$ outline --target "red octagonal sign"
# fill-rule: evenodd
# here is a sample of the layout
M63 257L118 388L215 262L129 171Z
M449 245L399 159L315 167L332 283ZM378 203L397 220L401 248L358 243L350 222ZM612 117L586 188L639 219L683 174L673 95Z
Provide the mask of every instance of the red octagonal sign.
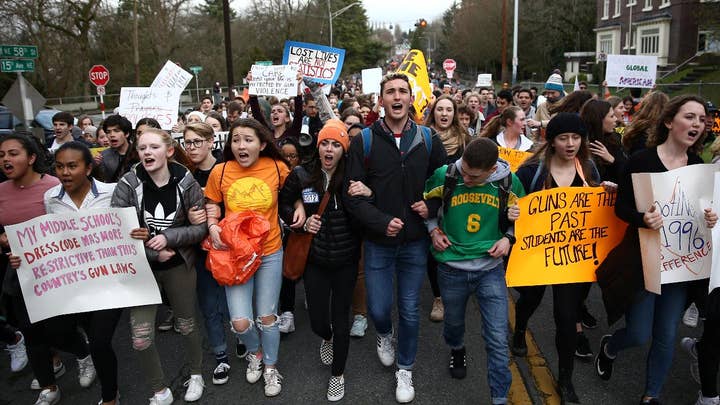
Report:
M90 80L94 85L99 86L105 86L109 81L109 71L105 66L101 65L94 65L89 72L89 76Z
M454 71L456 68L456 61L453 59L445 59L443 63L443 67L445 71Z

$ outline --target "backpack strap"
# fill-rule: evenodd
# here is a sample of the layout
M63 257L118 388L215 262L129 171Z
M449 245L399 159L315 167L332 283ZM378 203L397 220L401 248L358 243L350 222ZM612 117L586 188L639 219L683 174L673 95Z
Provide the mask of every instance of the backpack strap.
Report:
M442 201L442 213L446 214L449 208L451 199L454 191L457 185L457 181L458 177L456 163L452 163L448 165L446 172L443 186Z
M363 147L363 153L365 166L367 167L372 146L372 133L370 127L365 127L361 132Z
M498 191L499 203L499 211L498 228L500 232L504 234L506 232L510 225L507 215L509 195L511 191L512 185L512 173L507 173L509 174L499 181L499 185Z
M429 158L432 152L432 133L429 127L418 125L417 124L418 129L418 132L422 132L424 142L428 153Z
M530 185L530 190L528 190L528 193L535 191L535 187L539 178L540 174L542 170L543 165L541 160L538 164L537 168L534 175Z

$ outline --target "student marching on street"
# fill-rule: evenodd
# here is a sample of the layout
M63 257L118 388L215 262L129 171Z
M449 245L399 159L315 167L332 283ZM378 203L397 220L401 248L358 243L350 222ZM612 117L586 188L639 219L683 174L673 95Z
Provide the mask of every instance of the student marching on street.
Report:
M509 358L507 341L508 309L503 259L516 239L507 217L508 200L511 195L515 198L524 196L524 189L517 177L510 172L509 164L498 157L497 145L489 139L479 138L469 143L460 160L437 169L431 178L426 181L425 199L435 198L442 200L440 223L437 218L428 219L428 227L432 240L432 253L438 261L438 280L445 310L443 335L446 343L451 348L449 369L452 377L461 379L466 376L466 350L464 342L466 307L468 299L474 295L479 305L482 318L482 329L487 355L487 377L493 404L506 404L512 377L508 366ZM478 195L484 198L463 200L467 195ZM455 204L455 200L469 202Z
M62 183L48 190L44 195L44 203L48 214L72 213L91 208L108 208L116 183L105 183L95 180L91 175L93 168L93 157L88 147L79 142L72 141L62 144L55 152L55 173ZM117 359L112 344L114 333L123 311L122 307L82 313L77 315L88 337L89 348L102 389L102 397L99 404L114 405L118 402L118 374Z
M246 380L251 384L264 377L266 396L277 396L281 391L281 376L276 366L280 340L277 311L281 285L283 252L278 214L278 194L289 172L288 166L275 144L270 130L254 119L239 119L233 123L223 152L224 162L214 167L211 172L205 190L208 201L208 227L215 249L226 247L220 238L221 227L217 224L220 220L219 204L224 204L226 214L243 212L249 210L262 215L270 225L270 230L263 246L262 264L245 284L225 286L226 295L233 333L240 335L249 352L247 356ZM256 198L247 198L249 194Z
M612 373L613 362L620 351L642 345L651 340L647 361L645 386L640 404L659 404L659 397L672 361L678 324L685 308L689 281L661 285L661 295L646 291L643 282L643 270L632 265L624 274L630 293L623 301L631 304L625 306L625 327L603 337L595 361L596 373L604 380L609 380ZM654 205L645 213L637 211L632 178L633 173L659 173L703 162L697 153L701 150L705 134L705 117L707 113L704 100L694 95L684 95L673 98L665 107L648 139L647 148L631 156L619 184L615 210L618 217L629 223L627 233L636 234L639 227L659 230L663 225L663 218ZM707 228L713 228L717 221L717 214L709 207L702 207ZM634 254L640 255L639 241L635 237ZM620 296L610 291L615 298ZM606 307L613 304L606 301Z
M392 319L393 294L389 294L396 278L399 320L397 329L398 347L396 382L396 400L401 403L411 402L415 396L412 375L417 350L419 326L419 293L426 270L429 240L424 223L428 208L422 198L425 179L446 161L446 152L438 136L432 136L428 128L416 125L410 118L409 111L413 98L408 76L394 72L381 79L381 103L386 112L385 117L372 125L367 132L354 138L349 149L345 183L347 191L353 181L361 181L372 190L375 198L371 200L364 197L345 195L347 209L364 227L364 261L369 314L375 324L378 357L384 366L389 367L395 363L395 350L393 346L394 329Z
M203 393L201 333L195 316L196 302L195 245L199 243L207 233L206 223L191 224L190 213L194 207L202 207L204 202L202 189L188 169L176 161L185 158L181 149L173 147L173 141L168 133L158 129L149 128L137 139L136 146L141 161L120 179L111 200L112 207L135 207L141 227L131 231L132 238L145 240L145 252L158 285L165 290L176 320L177 328L182 336L191 377L184 383L187 388L184 398L187 403L199 400ZM157 304L130 308L130 320L132 345L139 358L141 369L154 393L149 405L164 405L173 403L173 395L167 385L156 345L155 324Z

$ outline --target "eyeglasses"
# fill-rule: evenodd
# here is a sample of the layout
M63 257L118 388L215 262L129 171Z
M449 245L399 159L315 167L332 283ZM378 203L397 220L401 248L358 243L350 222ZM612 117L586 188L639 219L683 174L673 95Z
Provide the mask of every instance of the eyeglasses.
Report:
M185 148L189 148L191 146L194 148L199 148L203 145L206 140L204 139L198 139L194 140L188 140L184 142L184 144Z

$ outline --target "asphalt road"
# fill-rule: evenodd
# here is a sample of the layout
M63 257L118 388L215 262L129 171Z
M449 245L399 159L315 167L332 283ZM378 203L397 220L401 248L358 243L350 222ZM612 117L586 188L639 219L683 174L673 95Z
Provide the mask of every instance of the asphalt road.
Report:
M273 399L264 397L262 381L250 386L244 379L245 361L232 357L230 381L224 386L212 386L211 377L215 362L210 350L206 350L204 369L206 388L200 404L312 404L327 403L325 396L330 369L319 361L319 339L310 330L308 316L303 304L302 284L298 284L296 311L296 331L283 337L280 347L279 369L284 378L282 393ZM428 321L432 298L427 282L421 307L422 319L417 360L414 375L416 394L415 404L487 404L491 402L486 380L485 356L476 304L469 305L466 344L468 352L468 376L463 380L452 380L447 370L449 351L442 339L442 324ZM537 352L531 346L528 358L511 360L515 376L510 398L513 404L559 404L559 399L554 389L557 360L554 345L554 329L552 317L552 291L548 289L541 306L530 322L530 330L537 345ZM647 346L621 353L616 362L610 382L601 381L594 373L592 363L576 361L574 383L583 404L636 404L643 391ZM371 324L366 337L352 340L346 370L346 394L341 404L394 404L394 369L381 366L375 353L374 333ZM137 360L131 349L128 334L128 318L126 312L115 335L115 345L119 360L121 403L126 404L146 404L151 394L137 365ZM678 337L676 356L662 396L663 404L693 404L699 387L689 375L689 357L680 349ZM177 403L182 403L184 375L182 368L183 353L181 337L173 331L158 334L157 341L161 357ZM28 366L22 373L11 375L8 360L0 361L0 404L33 404L39 394L29 389L32 376ZM69 371L58 381L63 397L62 404L96 404L100 397L99 383L82 390L77 381L77 364L71 356L62 355ZM588 303L591 312L601 319L600 327L586 332L595 351L601 335L608 333L598 287L593 287ZM701 329L690 329L682 326L678 336L700 336Z

